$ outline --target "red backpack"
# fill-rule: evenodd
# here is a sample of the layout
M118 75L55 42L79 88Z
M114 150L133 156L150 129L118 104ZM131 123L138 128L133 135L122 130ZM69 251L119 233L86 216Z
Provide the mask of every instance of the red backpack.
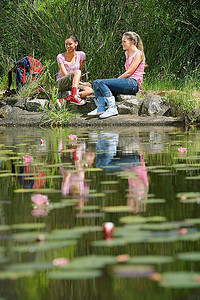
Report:
M21 59L22 60L17 61L16 65L8 72L8 88L4 94L4 96L9 96L13 94L16 94L16 91L14 89L10 90L10 89L12 82L12 73L13 71L16 75L16 79L17 91L26 83L30 80L31 77L37 79L39 74L41 74L42 70L42 65L40 61L34 58L29 56L26 56Z

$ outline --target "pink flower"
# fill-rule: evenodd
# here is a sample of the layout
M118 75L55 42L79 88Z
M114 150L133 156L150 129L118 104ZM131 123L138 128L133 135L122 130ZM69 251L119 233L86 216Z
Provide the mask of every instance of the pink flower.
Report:
M77 136L72 134L71 134L67 137L71 140L77 140Z
M62 257L60 258L54 259L53 262L52 262L54 266L59 267L69 264L70 260L66 258Z
M49 203L48 197L45 195L40 194L36 194L32 196L31 199L35 205L39 205L37 206L44 205L48 205Z
M187 149L183 147L179 147L178 150L180 153L187 153Z
M27 165L33 162L33 157L29 155L25 155L24 157L23 155L24 163L25 164Z
M41 139L41 145L44 145L45 143L43 139Z

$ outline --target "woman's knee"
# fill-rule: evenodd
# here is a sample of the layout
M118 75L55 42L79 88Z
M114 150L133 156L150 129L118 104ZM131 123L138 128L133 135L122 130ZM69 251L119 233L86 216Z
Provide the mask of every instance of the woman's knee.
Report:
M99 85L103 82L102 81L101 79L97 79L93 82L93 86L98 85Z
M72 77L77 76L81 76L81 70L78 69L78 70L73 71L72 76Z

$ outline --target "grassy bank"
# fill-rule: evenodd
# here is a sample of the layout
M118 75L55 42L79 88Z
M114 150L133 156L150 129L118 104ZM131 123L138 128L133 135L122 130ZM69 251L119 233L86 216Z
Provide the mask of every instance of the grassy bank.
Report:
M169 101L173 117L182 117L185 121L187 123L193 124L200 120L200 97L199 78L196 73L195 76L185 76L185 78L178 78L172 74L164 76L160 74L154 75L147 73L143 84L143 95L150 93L159 95L166 98ZM46 62L43 74L38 82L34 81L24 86L16 96L20 98L28 97L34 94L37 90L38 86L42 86L44 91L45 97L49 98L50 102L50 107L48 111L49 114L53 120L52 125L62 125L71 119L77 116L77 115L66 108L60 110L56 109L57 91L55 87L55 79L49 70L50 63ZM6 72L1 80L0 87L1 91L5 91L7 88L7 84L8 78ZM13 75L13 83L11 88L16 88L15 79L15 75ZM8 69L9 63L5 65L5 70ZM1 97L2 99L2 92Z

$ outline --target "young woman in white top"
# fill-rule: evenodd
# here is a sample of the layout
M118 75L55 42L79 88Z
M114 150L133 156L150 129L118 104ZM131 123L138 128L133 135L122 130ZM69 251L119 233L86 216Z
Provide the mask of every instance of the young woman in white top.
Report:
M81 73L86 57L85 53L82 50L81 44L76 35L71 35L66 38L65 42L65 46L66 52L58 54L57 58L57 62L59 67L59 71L56 79L57 85L59 91L64 91L72 89L72 94L64 99L65 101L79 105L85 104L85 102L82 98L86 97L88 95L92 94L93 91L89 82L80 82L81 78ZM60 107L63 99L59 98L57 102ZM82 90L78 94L78 89Z

